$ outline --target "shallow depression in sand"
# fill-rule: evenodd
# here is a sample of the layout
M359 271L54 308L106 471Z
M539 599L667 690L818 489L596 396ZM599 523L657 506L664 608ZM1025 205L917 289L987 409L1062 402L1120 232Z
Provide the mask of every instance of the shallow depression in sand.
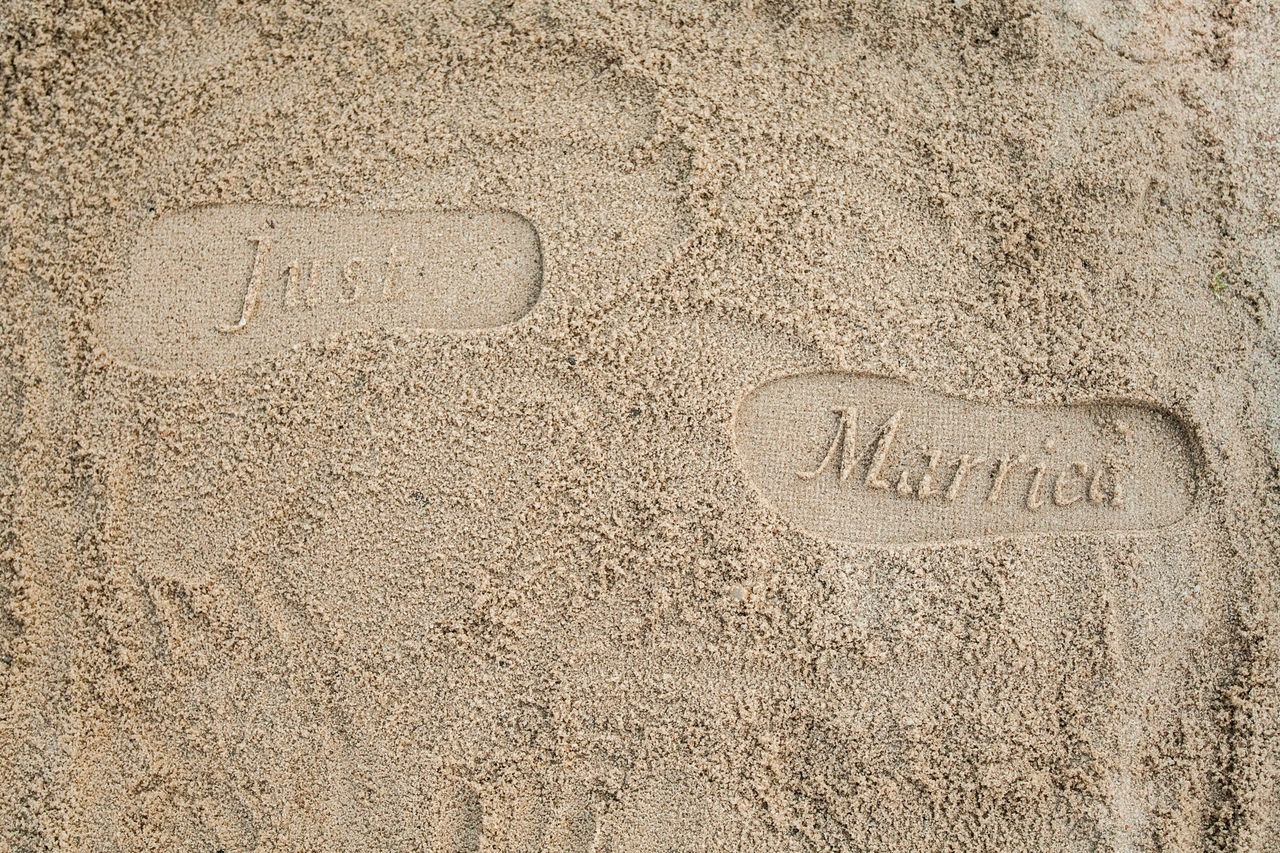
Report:
M110 352L127 361L154 370L225 368L241 360L268 355L299 343L345 331L394 328L483 329L510 323L530 311L541 290L542 264L539 236L529 221L511 212L329 210L251 205L222 205L170 213L145 226L134 243L126 281L105 303L99 331Z
M923 390L896 381L843 374L812 374L787 377L764 384L747 396L736 415L734 443L743 468L767 501L805 530L834 541L876 543L920 543L1021 533L1147 530L1167 526L1183 516L1195 500L1197 470L1188 433L1173 416L1146 406L1105 403L1051 407L975 402Z

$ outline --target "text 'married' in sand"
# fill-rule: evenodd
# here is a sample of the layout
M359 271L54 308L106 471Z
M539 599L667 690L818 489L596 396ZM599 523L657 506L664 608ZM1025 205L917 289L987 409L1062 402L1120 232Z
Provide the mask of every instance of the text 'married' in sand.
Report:
M107 302L101 332L111 354L154 371L213 369L284 351L292 345L342 332L375 329L484 329L509 323L526 314L539 296L542 274L540 242L528 220L509 212L384 212L345 209L323 210L227 204L166 214L143 229L134 245L126 280Z
M1191 506L1196 490L1196 467L1187 433L1172 416L1149 407L1119 404L1027 406L969 401L915 388L895 381L837 374L796 375L767 383L747 396L736 417L735 443L743 468L765 498L799 526L821 537L843 542L920 543L1030 532L1138 531L1160 528L1179 520Z

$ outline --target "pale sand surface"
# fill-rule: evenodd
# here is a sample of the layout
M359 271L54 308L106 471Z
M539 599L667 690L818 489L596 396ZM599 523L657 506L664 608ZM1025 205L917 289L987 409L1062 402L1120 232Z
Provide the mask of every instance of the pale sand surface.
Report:
M1280 555L1280 12L1272 2L644 3L14 3L0 8L0 276L0 850L107 851L1280 850L1280 641L1275 584Z

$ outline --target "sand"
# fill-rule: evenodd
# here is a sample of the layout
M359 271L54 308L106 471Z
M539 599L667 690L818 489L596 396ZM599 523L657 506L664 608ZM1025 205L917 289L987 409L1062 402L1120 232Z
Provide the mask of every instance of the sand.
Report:
M0 850L377 851L1280 850L1280 636L1275 582L1280 556L1280 15L1274 2L643 3L111 2L7 2L0 11L0 277Z

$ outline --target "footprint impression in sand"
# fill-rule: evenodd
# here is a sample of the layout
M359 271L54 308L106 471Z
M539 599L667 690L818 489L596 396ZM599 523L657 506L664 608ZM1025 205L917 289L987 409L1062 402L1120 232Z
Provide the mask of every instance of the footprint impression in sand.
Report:
M226 205L174 212L148 225L135 243L127 290L110 306L106 334L111 349L136 365L157 370L223 367L245 357L264 356L296 344L342 332L386 328L483 329L502 325L522 317L536 302L542 283L541 243L530 221L509 212L393 212L346 209L322 210L252 205Z
M735 419L734 441L743 469L768 502L803 529L823 538L849 543L921 543L1033 532L1142 531L1176 523L1194 503L1198 469L1186 429L1171 415L1147 406L1105 403L1052 407L977 402L951 397L883 379L831 373L789 376L764 384L745 397Z

